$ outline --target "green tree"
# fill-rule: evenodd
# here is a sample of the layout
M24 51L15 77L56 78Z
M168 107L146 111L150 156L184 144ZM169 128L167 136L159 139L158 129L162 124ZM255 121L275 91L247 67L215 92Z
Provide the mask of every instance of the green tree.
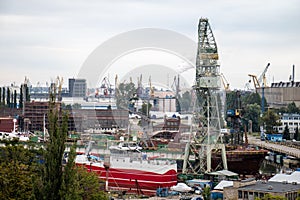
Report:
M210 200L211 198L210 199L211 191L210 187L205 187L203 190L203 199L206 200Z
M297 125L294 136L294 139L297 141L299 141L299 129Z
M179 102L178 102L180 105L181 111L189 111L191 104L191 98L192 100L191 93L188 91L184 92L181 97L180 95L179 97Z
M140 111L143 115L149 117L149 114L152 107L152 104L148 103L144 103L143 102L142 107Z
M284 129L283 135L283 139L290 140L290 134L288 125L286 125Z
M46 200L63 199L71 200L84 199L108 199L106 193L101 189L101 185L97 175L93 173L89 173L85 168L77 168L74 161L76 154L75 150L76 146L72 146L67 164L63 167L62 158L65 148L65 141L67 134L67 114L60 114L59 108L55 102L55 95L51 95L49 106L49 131L50 137L46 145L46 150L42 149L36 150L35 146L30 146L29 142L26 148L19 144L18 140L6 141L1 141L6 145L0 148L0 195L1 199L42 199Z
M103 191L104 186L104 182L99 180L98 175L94 172L89 172L85 169L87 168L77 167L76 170L77 170L76 177L76 191L77 193L80 197L80 199L91 200L96 200L100 199L103 200L107 200L109 199L107 194Z
M17 94L16 90L14 90L13 101L13 108L17 108Z
M262 123L264 123L266 130L267 133L274 133L274 129L272 129L276 126L280 126L281 124L280 119L278 114L277 114L272 110L268 109L267 112L265 112L262 118Z
M65 143L68 129L67 125L68 117L67 113L62 113L55 101L56 97L55 92L52 91L50 94L48 119L49 123L49 140L46 146L46 150L44 152L44 157L45 163L42 168L41 178L36 182L35 189L35 194L38 199L47 199L56 200L65 199L69 200L78 199L108 199L105 193L100 190L99 180L98 176L92 173L88 173L85 168L85 173L75 166L76 144L74 144L71 148L66 166L64 167L62 162L65 149ZM97 180L97 184L95 184L95 180Z
M62 199L78 199L77 190L77 189L78 184L76 184L76 170L75 165L76 149L76 143L74 143L70 149L70 151L68 157L68 161L65 167L64 166L64 171L62 179L62 185L60 189L60 195Z
M6 102L7 106L10 107L10 95L11 97L10 93L10 90L7 86Z
M72 110L72 105L70 104L66 104L62 102L61 105L62 110Z
M287 113L288 113L287 108L288 107L283 107L276 109L276 113L280 114Z
M296 106L295 102L291 102L293 103L289 103L287 107L287 112L290 113L294 113L299 114L300 112L299 108Z
M30 93L29 88L27 84L25 84L25 100L26 102L30 102Z
M127 109L129 105L129 101L136 96L136 91L135 84L131 82L132 83L120 83L118 87L117 89L116 87L116 103L118 108L121 109Z
M61 199L62 194L60 193L62 187L63 181L63 168L62 164L63 156L65 148L65 142L67 135L67 121L68 117L66 113L61 114L59 108L55 102L56 96L55 91L51 91L49 101L49 111L48 115L49 127L49 141L46 146L46 150L44 152L44 156L45 162L44 167L42 173L42 183L40 192L43 199L49 199L53 200L57 199Z
M37 173L38 169L38 156L41 155L41 150L35 150L35 148L30 148L30 144L27 144L28 148L24 148L23 145L18 144L17 140L12 141L3 141L6 145L0 148L1 155L0 158L0 193L1 199L34 199L33 192L33 186L34 180L39 177Z
M256 197L255 200L286 200L286 198L282 196L267 194L265 195L263 196L265 197L260 198Z
M254 104L249 104L245 106L244 111L243 119L245 119L247 121L252 120L252 128L253 132L259 132L260 130L259 124L260 120L260 116L261 110L260 106L256 103Z
M76 103L72 105L72 109L81 109L81 104L77 103Z
M70 200L77 199L83 199L87 200L98 199L104 199L102 200L109 199L107 195L103 190L104 186L104 182L99 180L98 175L93 172L89 172L83 167L76 167L74 160L75 160L76 153L75 149L77 148L75 143L71 148L68 158L68 161L64 169L63 178L63 183L60 191L60 195L62 199Z
M237 91L229 91L231 92L227 92L226 95L226 108L229 109L235 108L236 92Z
M20 90L19 104L19 108L23 108L23 88L22 90L23 86L24 85L21 85Z
M242 95L241 96L241 100L244 108L245 105L251 104L255 104L255 103L259 105L261 105L261 95L260 97L259 93L254 93L250 92L252 93L246 93ZM266 106L266 101L265 104Z
M0 165L0 187L1 185L0 195L2 199L28 199L32 198L32 183L30 174L30 170L28 166L29 165L24 164L19 161L15 160L12 161L6 164L2 163Z
M5 104L5 87L3 87L2 90L2 100L4 106Z

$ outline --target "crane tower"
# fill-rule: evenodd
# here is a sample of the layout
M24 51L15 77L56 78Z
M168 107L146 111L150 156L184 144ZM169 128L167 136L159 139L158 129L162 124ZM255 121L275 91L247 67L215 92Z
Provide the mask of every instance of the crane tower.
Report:
M196 84L193 86L196 93L197 99L196 105L197 105L196 115L194 118L197 122L198 126L196 134L189 140L194 142L189 142L186 147L185 156L183 167L183 173L186 173L188 169L193 171L191 173L203 173L212 171L212 164L211 160L213 152L221 150L222 154L223 168L227 170L227 164L226 160L225 147L220 136L221 125L224 121L221 114L222 110L221 97L221 81L220 66L218 63L218 56L217 45L212 31L207 18L201 18L199 22L198 31L198 47L196 61ZM190 164L190 155L196 160L194 164ZM221 166L221 162L219 166Z

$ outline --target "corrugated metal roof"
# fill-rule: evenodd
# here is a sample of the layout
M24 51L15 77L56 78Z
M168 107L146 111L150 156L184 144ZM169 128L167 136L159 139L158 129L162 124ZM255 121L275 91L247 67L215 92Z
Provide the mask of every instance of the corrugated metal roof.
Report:
M283 193L294 191L298 191L300 189L300 185L298 184L294 184L275 182L271 181L265 182L257 181L256 184L244 186L239 188L238 190L241 191L249 191L264 192Z

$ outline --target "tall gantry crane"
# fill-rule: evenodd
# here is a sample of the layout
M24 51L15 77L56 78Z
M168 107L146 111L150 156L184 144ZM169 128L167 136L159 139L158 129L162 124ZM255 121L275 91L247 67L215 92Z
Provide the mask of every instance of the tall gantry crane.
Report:
M220 100L221 86L221 81L220 66L218 63L218 56L217 45L212 31L207 18L201 18L198 27L198 47L196 61L196 84L193 86L197 96L197 104L196 119L199 127L195 135L190 139L194 141L187 143L183 168L183 173L187 173L189 169L193 173L203 173L213 171L211 159L213 152L218 151L221 149L223 162L218 165L224 169L227 169L225 146L222 142L220 131L221 129L221 125L224 121L221 116L222 108L222 104ZM191 154L195 159L195 163L192 165L189 158Z

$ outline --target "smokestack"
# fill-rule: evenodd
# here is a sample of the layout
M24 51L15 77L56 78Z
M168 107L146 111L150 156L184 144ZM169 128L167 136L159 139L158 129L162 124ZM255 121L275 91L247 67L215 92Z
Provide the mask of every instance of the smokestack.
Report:
M293 65L292 78L292 82L294 82L295 78L295 65Z

